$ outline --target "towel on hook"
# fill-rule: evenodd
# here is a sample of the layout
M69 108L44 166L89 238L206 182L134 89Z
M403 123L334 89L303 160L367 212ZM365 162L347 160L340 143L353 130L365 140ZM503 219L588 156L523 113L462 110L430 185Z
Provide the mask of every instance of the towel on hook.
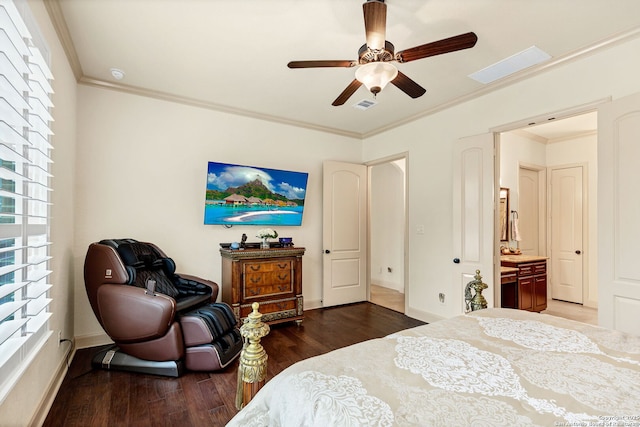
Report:
M517 214L514 214L511 223L511 236L512 240L517 241L521 241L521 236L520 236L518 223L519 221Z

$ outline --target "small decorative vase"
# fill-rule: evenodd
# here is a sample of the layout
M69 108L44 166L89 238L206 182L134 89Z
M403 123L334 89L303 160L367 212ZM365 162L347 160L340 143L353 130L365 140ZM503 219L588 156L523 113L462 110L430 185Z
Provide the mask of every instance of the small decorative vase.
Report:
M262 240L261 245L261 249L268 249L270 248L270 244L269 243L268 238L264 237Z

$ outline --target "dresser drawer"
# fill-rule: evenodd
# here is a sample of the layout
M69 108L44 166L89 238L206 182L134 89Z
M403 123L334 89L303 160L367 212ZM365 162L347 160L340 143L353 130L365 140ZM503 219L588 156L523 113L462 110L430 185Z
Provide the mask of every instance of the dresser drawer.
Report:
M266 322L275 320L280 316L296 316L296 308L297 301L295 297L291 299L275 300L274 301L260 302L259 310L263 315L262 320ZM240 317L244 318L253 311L250 304L243 305L240 308Z
M284 270L282 271L277 271L254 273L253 272L244 274L244 286L248 288L261 286L267 283L275 285L290 285L292 281L292 270Z
M281 296L294 293L294 287L293 268L290 260L279 260L277 261L253 262L246 262L243 267L242 292L242 300L247 301L266 296Z
M287 260L254 261L250 262L245 262L244 265L245 274L250 273L261 273L283 271L292 271L292 261L287 259Z
M243 301L248 301L265 296L272 297L280 295L286 295L293 294L293 283L290 279L288 282L280 283L275 283L275 281L265 280L263 276L262 279L245 283L242 287L242 297ZM254 276L252 279L256 279Z

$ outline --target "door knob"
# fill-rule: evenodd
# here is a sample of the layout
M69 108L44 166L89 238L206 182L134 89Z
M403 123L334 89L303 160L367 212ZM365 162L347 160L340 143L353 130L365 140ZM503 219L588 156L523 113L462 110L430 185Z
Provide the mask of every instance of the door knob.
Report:
M331 253L330 252L330 250L326 249L324 252L327 254Z
M575 253L579 255L581 254L581 251L580 250L576 250Z
M454 258L453 261L454 263L458 264L460 263L460 259L458 258Z

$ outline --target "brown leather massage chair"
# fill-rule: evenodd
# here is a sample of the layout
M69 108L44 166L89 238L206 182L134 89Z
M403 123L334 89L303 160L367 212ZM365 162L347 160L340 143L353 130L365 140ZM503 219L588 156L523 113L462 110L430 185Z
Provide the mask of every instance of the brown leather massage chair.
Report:
M201 371L213 371L224 368L239 355L243 343L234 314L228 304L215 302L219 291L217 283L189 275L175 274L175 262L155 245L130 239L111 239L93 243L89 246L85 260L84 271L85 286L91 306L98 320L115 345L98 353L93 360L94 367L177 377L186 370Z

